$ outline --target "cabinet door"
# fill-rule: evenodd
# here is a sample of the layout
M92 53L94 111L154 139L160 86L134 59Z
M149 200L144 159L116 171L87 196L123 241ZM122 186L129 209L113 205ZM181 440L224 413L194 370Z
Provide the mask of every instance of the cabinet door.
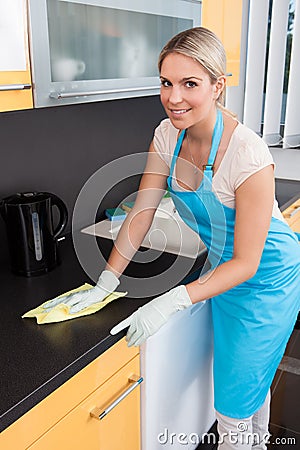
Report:
M297 233L300 233L300 199L299 199L291 205L284 211L283 210L283 215L285 219L293 231Z
M35 83L35 107L56 106L86 102L101 101L159 94L159 88L157 66L157 57L162 47L175 33L199 24L200 20L201 5L200 1L166 0L162 1L134 0L29 0L31 48L32 61Z
M31 80L29 61L27 23L27 15L26 0L11 0L8 2L0 2L0 42L5 42L5 45L0 45L0 111L6 111L30 108L33 107Z
M227 81L227 86L235 86L239 85L240 57L240 44L241 36L242 14L242 0L203 0L202 5L202 25L214 31L223 43L226 51L227 61L227 72L232 74Z
M32 445L27 450L51 450L55 449L72 450L81 450L85 449L94 450L140 450L140 399L139 386L133 390L114 408L101 420L92 417L90 413L96 408L100 408L103 411L127 390L131 384L128 380L133 374L139 374L139 356L137 356L127 364L95 391L64 418L60 421Z

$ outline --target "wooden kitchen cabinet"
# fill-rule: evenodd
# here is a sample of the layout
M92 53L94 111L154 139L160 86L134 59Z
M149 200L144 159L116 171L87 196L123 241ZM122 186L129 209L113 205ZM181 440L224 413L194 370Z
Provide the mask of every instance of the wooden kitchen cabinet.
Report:
M139 450L140 446L139 417L139 390L138 388L133 391L125 398L101 420L91 416L91 412L99 408L99 414L129 387L128 379L133 374L139 374L139 357L137 356L108 380L98 389L34 443L27 450L51 450L55 449L74 450L81 450L86 448L90 450Z
M33 106L32 86L29 57L29 48L27 22L27 4L26 0L10 0L9 2L0 2L0 41L6 43L0 47L0 112L32 108Z
M216 33L223 43L226 51L227 61L227 73L233 74L227 80L227 86L239 86L240 58L240 44L241 38L242 12L243 0L203 0L202 5L202 26L210 29Z
M92 416L91 413L96 413L95 408L102 412L129 388L133 386L134 381L130 382L129 378L135 375L135 381L139 376L139 358L138 349L128 348L126 342L122 339L85 368L64 384L0 434L0 448L19 450L51 450L55 449L74 450L81 450L87 448L91 450L140 450L140 393L139 385L134 389L114 408L101 420Z
M297 233L300 233L300 198L294 202L287 208L284 210L282 214L292 230Z

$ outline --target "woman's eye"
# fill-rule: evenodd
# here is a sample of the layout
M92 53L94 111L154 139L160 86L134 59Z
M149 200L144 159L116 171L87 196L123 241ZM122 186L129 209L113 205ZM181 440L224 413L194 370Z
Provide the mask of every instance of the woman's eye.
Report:
M164 87L170 87L171 86L171 82L170 82L167 80L161 80L161 85Z
M188 88L192 88L198 85L194 82L192 81L188 81L187 80L186 85Z

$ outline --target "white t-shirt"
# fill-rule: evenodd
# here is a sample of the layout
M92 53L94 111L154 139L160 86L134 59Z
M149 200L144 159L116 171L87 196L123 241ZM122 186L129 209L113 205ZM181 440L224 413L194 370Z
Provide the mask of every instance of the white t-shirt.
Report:
M250 176L267 166L274 163L272 156L267 146L257 134L239 122L237 126L234 130L227 149L225 153L218 169L213 177L212 186L213 190L223 204L231 208L235 208L235 190ZM153 140L154 148L160 156L170 168L174 151L176 146L179 130L173 126L169 119L164 119L155 130ZM276 199L274 198L273 212L272 216L285 221L279 209ZM184 190L173 178L172 183L175 190Z

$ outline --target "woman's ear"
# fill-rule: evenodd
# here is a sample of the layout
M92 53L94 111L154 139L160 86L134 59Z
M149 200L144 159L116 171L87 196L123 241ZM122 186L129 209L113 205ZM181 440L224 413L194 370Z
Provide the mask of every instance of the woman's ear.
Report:
M219 97L225 88L226 82L226 76L224 75L220 75L222 76L219 76L214 86L215 88L215 98L217 101Z

